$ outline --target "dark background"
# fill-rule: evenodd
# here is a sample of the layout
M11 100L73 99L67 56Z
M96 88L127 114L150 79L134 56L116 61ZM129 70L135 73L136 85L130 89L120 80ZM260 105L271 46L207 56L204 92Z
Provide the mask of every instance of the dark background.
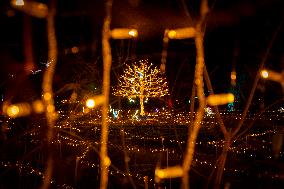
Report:
M280 73L283 69L284 63L283 51L284 47L284 30L282 26L284 1L280 0L217 0L209 1L210 11L206 21L206 29L204 42L206 65L216 93L230 92L233 88L230 83L230 73L234 67L237 72L237 85L234 89L238 93L239 109L241 109L249 93L258 68L274 35L277 35L264 66ZM130 63L136 60L147 58L159 67L163 43L163 33L166 28L173 28L194 26L199 16L199 2L191 0L187 1L177 0L114 0L111 28L122 27L137 28L140 36L134 40L112 40L113 66L112 85L116 85L117 77L122 73L123 63ZM88 84L89 89L93 87L97 89L99 93L102 74L101 39L101 28L104 16L104 1L83 0L57 1L56 31L59 51L57 68L54 80L55 91L68 83L85 81L91 78L92 84ZM23 71L25 60L23 53L23 33L24 17L22 13L11 8L8 0L1 0L0 5L0 93L5 100L10 99L16 101L31 100L40 96L42 72L25 76ZM187 40L172 40L169 44L166 75L169 81L171 94L170 98L175 102L175 107L184 109L190 97L195 63L195 48L193 39ZM35 70L44 70L47 56L46 21L43 19L31 18L32 27L33 53ZM256 96L253 104L255 109L268 105L283 96L281 86L277 83L266 81L261 81L258 86ZM70 50L74 46L79 48L79 52L74 54ZM49 3L44 0L40 2Z

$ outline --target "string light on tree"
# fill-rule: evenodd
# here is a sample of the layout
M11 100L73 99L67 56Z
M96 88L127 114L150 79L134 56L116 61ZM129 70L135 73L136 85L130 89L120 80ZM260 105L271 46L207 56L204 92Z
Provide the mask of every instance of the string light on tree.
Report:
M88 98L86 101L86 106L91 109L91 108L98 107L98 106L103 104L105 100L104 96L102 95L97 95L91 98Z
M135 63L131 66L127 65L123 75L119 79L118 87L114 91L114 95L117 96L127 97L129 100L138 96L140 100L140 115L145 115L144 108L144 98L155 97L162 97L168 95L168 87L167 83L166 78L162 76L158 68L151 65L153 64L149 64L148 60L141 60Z
M15 0L14 0L11 1L11 6L19 11L21 11L31 16L38 18L46 18L48 14L48 10L49 12L47 5L34 1Z
M267 70L262 70L261 72L261 76L264 78L268 78L269 74Z
M284 72L281 73L275 72L271 70L265 70L265 69L260 72L262 78L270 80L276 82L280 83L282 86L284 91Z

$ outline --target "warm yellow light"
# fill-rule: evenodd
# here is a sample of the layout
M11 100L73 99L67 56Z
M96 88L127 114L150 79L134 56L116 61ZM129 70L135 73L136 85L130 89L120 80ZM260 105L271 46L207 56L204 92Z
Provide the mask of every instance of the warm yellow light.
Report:
M20 6L24 6L25 2L24 4L24 0L15 0L15 5Z
M111 161L109 157L105 157L103 161L105 166L109 167L111 163Z
M94 108L95 107L95 103L94 99L87 99L86 104L87 107L90 108Z
M262 70L261 72L261 76L266 79L267 78L269 77L269 72L266 70Z
M175 38L176 34L176 31L174 30L170 30L168 33L168 37L172 39Z
M33 109L35 113L43 113L44 111L44 106L41 100L37 100L33 102L32 105Z
M211 95L207 97L207 104L213 106L222 105L234 102L234 95L230 93L226 94L221 94Z
M55 111L55 109L54 105L50 105L52 104L48 105L46 111L47 109L47 112L51 113Z
M161 64L160 67L161 72L164 73L165 73L166 67L166 65L165 64Z
M236 80L236 73L237 72L233 71L231 73L231 78L232 80Z
M15 104L7 106L6 110L6 114L10 117L13 118L25 116L29 115L31 112L31 106L27 103L18 103L20 104Z
M111 37L114 39L129 39L135 37L137 37L138 33L136 29L122 28L116 28L112 30L111 33Z
M230 103L234 102L234 95L230 93L226 95L226 97L228 101L228 103Z
M133 29L131 30L130 30L128 34L133 37L136 37L137 35L137 30Z
M191 27L188 27L184 28L177 28L173 30L170 30L168 33L168 37L171 39L185 39L192 38L194 37L196 32L195 29L196 28Z
M46 93L45 92L43 96L44 100L49 101L50 100L52 96L51 97L51 93L47 93L49 92Z
M165 169L161 169L157 168L155 171L156 180L158 181L162 179L170 178L174 178L181 177L183 174L183 168L180 166L175 166L173 167L169 167Z
M16 105L12 105L8 107L7 110L7 115L10 117L17 117L18 113L19 115L20 110L18 106Z
M71 48L71 52L74 54L78 53L79 52L79 48L75 46Z
M47 5L33 1L28 1L24 2L23 0L12 0L11 3L12 7L29 15L39 18L46 18L46 17L48 14L48 9Z

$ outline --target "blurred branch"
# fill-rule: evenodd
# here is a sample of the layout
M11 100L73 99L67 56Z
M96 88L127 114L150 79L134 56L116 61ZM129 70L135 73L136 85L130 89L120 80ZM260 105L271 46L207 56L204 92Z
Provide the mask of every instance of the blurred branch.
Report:
M110 26L111 20L112 0L107 0L106 3L106 15L103 26L102 33L102 42L103 64L103 88L102 93L105 99L105 101L102 107L102 122L101 139L100 160L101 175L100 182L100 187L101 189L105 189L107 188L108 178L108 170L110 163L111 165L110 160L107 154L108 131L109 124L108 121L109 96L110 86L110 75L112 59L111 54L111 50L109 40L111 36Z
M189 182L188 173L190 169L192 163L194 151L195 149L195 144L199 130L201 127L201 122L204 116L204 109L206 104L205 100L204 91L203 77L204 69L204 54L203 37L202 26L206 16L208 12L208 4L207 0L202 0L201 5L200 11L201 17L196 26L195 42L197 55L196 56L196 60L195 75L194 80L196 87L196 93L199 101L199 105L193 127L191 132L191 128L188 129L189 135L188 139L187 144L186 154L183 163L183 168L182 187L186 189L187 188L189 188Z
M54 135L54 126L57 116L55 110L53 95L52 83L56 65L57 61L57 43L55 31L55 26L54 19L56 12L56 0L51 0L50 5L49 12L47 18L47 28L48 50L48 61L50 64L46 69L43 76L42 91L42 99L44 103L47 121L47 141L48 149L47 147L48 153L47 165L44 175L44 179L41 188L45 189L49 188L51 180L53 169L53 153L51 147L51 142Z

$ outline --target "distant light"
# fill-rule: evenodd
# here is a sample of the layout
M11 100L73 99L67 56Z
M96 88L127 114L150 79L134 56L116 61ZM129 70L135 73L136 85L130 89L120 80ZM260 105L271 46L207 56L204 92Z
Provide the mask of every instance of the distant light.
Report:
M269 77L269 74L267 70L262 70L261 72L261 76L266 79L267 78Z
M236 80L236 73L237 72L233 71L231 73L231 78L232 80Z
M136 101L131 98L128 99L130 103L134 102L133 103Z
M119 110L113 110L112 113L113 113L113 117L116 119L117 119L119 114Z
M94 108L95 107L95 103L94 99L87 99L86 104L87 107L90 108Z
M164 63L160 65L160 69L162 73L165 73L166 68L166 64Z
M71 52L74 54L78 53L79 52L79 48L75 46L71 48Z

